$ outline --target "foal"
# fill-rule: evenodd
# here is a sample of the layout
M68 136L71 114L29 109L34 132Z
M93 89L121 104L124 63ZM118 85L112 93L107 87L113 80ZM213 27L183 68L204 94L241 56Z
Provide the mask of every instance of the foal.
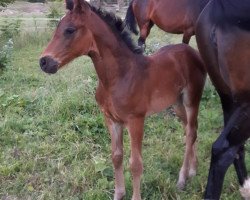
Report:
M171 105L175 105L175 109L184 124L186 136L186 149L183 164L179 174L178 187L183 188L186 180L190 176L195 175L197 162L195 147L196 134L197 128L197 119L199 104L203 89L206 75L202 61L197 52L190 47L183 44L163 47L157 52L149 57L142 55L139 48L133 45L128 33L124 29L124 25L121 19L109 13L97 10L86 2L82 0L67 0L66 5L69 10L59 23L52 39L42 55L40 62L41 69L48 73L56 73L59 68L68 63L75 58L82 55L88 55L93 61L99 81L96 93L96 99L104 115L111 136L112 148L112 159L115 171L115 191L114 200L122 199L125 194L125 188L122 161L123 163L123 128L126 127L129 131L131 147L130 167L133 179L133 200L140 200L140 181L143 169L141 150L142 146L144 120L146 116L163 110Z
M138 34L138 31L136 27L136 23L138 24L140 31L140 36L138 40L139 46L145 46L145 41L148 36L153 25L156 24L160 28L165 31L170 33L179 34L183 33L183 38L182 42L188 44L191 38L195 33L195 24L198 17L201 12L209 0L132 0L128 8L126 16L125 21L128 27L133 33Z

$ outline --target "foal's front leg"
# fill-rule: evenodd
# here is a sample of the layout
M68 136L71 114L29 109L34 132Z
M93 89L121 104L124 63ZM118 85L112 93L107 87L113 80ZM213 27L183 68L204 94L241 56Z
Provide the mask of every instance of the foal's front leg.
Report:
M143 166L141 152L142 146L143 132L144 122L144 118L133 118L128 121L127 126L129 132L130 138L131 149L130 164L130 169L132 174L133 180L133 195L132 200L141 200L140 187L141 176L143 171Z
M113 121L109 118L106 117L106 122L111 136L112 150L112 160L114 168L115 178L115 189L114 200L122 200L125 195L124 175L123 172L123 128L121 124Z

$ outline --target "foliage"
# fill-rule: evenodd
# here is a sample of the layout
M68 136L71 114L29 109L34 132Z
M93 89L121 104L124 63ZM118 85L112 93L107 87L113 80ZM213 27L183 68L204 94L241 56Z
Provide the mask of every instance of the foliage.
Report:
M52 28L56 27L57 22L58 24L59 19L62 15L63 11L60 6L59 7L57 3L51 3L49 9L49 13L47 15L48 18L52 18L51 19L49 23L49 27Z
M10 63L12 55L13 47L13 38L19 35L20 34L20 30L21 20L11 21L4 20L2 25L0 28L0 40L2 45L0 45L0 68L1 70L7 68L7 67Z
M9 39L14 37L20 35L20 33L21 29L20 31L22 21L18 19L19 20L10 20L4 19L0 27L0 37L4 39Z
M27 0L28 2L35 3L45 3L47 1L45 0Z
M1 0L0 2L0 6L6 7L7 5L14 2L16 0Z
M0 69L4 69L7 68L8 64L9 65L12 55L13 47L13 43L12 39L9 39L6 44L1 48L3 49L0 49Z
M61 16L61 14L57 7L52 5L53 6L50 6L49 10L49 14L46 16L49 18L57 18Z

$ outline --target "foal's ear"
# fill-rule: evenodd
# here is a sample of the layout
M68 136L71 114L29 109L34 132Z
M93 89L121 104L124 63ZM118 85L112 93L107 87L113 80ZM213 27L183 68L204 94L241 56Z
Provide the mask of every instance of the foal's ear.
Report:
M90 8L88 3L84 0L73 0L74 2L74 9L78 10L78 11L82 12L86 11Z
M73 10L74 6L74 4L73 0L65 0L66 5L66 9L71 10Z

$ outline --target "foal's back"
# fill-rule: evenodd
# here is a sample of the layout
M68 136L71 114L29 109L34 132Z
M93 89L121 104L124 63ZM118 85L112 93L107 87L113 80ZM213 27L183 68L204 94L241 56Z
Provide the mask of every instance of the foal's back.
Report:
M206 74L203 62L198 53L193 49L189 46L185 44L180 44L176 45L172 45L166 46L162 48L154 54L148 57L149 62L147 83L150 94L145 94L151 97L150 100L150 105L151 107L149 113L154 112L158 112L168 106L175 104L182 95L188 93L186 100L188 104L199 104L200 98L203 90Z

